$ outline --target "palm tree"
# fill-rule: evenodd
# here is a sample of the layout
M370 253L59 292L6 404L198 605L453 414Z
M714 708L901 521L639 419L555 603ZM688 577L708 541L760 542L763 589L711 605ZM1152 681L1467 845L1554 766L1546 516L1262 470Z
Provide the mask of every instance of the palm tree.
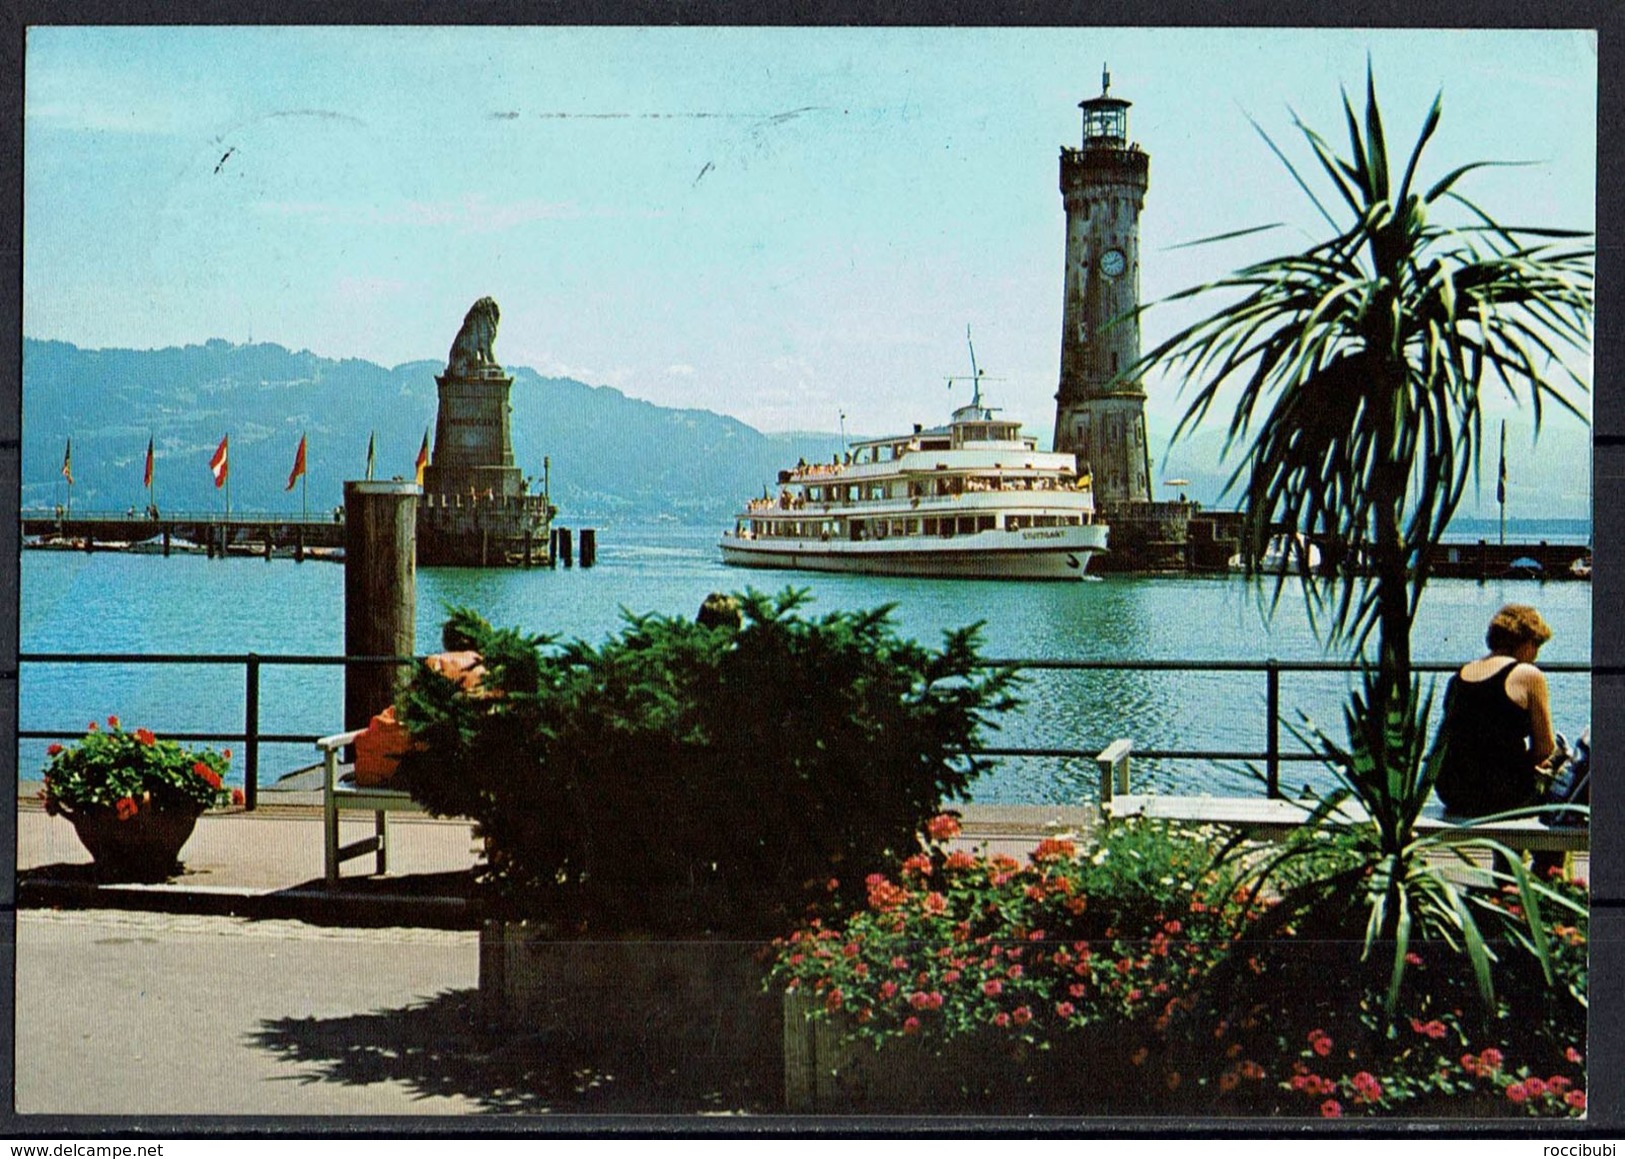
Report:
M1410 671L1409 634L1438 542L1478 467L1482 444L1481 399L1487 386L1498 383L1517 402L1531 402L1537 431L1547 403L1579 416L1586 385L1559 357L1566 350L1588 352L1592 311L1591 234L1503 225L1456 190L1463 177L1494 162L1462 164L1422 191L1417 183L1423 152L1440 121L1441 101L1436 97L1397 182L1393 175L1370 67L1363 125L1344 93L1349 154L1339 157L1319 134L1293 118L1341 204L1339 221L1262 128L1260 133L1335 232L1306 250L1267 259L1172 296L1171 301L1224 292L1240 297L1154 347L1128 375L1139 376L1154 368L1183 373L1196 391L1174 437L1206 418L1224 386L1240 385L1225 450L1252 439L1229 485L1244 484L1246 548L1259 554L1275 527L1336 537L1346 544L1347 580L1328 606L1325 586L1300 562L1299 572L1312 610L1329 606L1329 637L1362 648L1376 629L1383 689L1406 688ZM1466 212L1465 224L1441 225L1433 216L1448 205Z
M1312 615L1324 614L1330 643L1352 643L1363 656L1374 631L1379 653L1346 711L1347 750L1313 727L1302 736L1333 766L1341 785L1310 817L1316 824L1353 797L1373 822L1356 834L1357 865L1312 879L1285 898L1277 919L1335 902L1352 879L1367 882L1366 957L1380 943L1392 955L1386 1005L1394 1009L1412 935L1464 947L1487 999L1490 956L1473 915L1487 899L1437 872L1438 843L1415 838L1414 825L1436 777L1439 753L1426 754L1427 704L1411 674L1410 632L1438 542L1481 461L1483 394L1497 383L1515 402L1532 404L1536 430L1548 404L1581 418L1585 383L1560 356L1589 350L1593 254L1589 233L1504 225L1456 190L1464 177L1491 162L1459 165L1424 190L1418 183L1423 154L1441 119L1437 97L1395 182L1370 66L1363 122L1344 94L1349 150L1341 157L1312 129L1293 118L1336 197L1334 213L1262 129L1258 130L1334 232L1306 250L1265 259L1168 300L1229 294L1230 302L1154 347L1127 376L1159 370L1183 373L1195 393L1174 437L1203 420L1227 386L1238 391L1224 450L1246 445L1230 485L1244 491L1246 548L1256 557L1277 527L1338 538L1347 546L1338 583L1329 585L1299 557L1298 572ZM1508 856L1534 936L1524 941L1551 976L1537 895L1562 902ZM1254 887L1313 847L1307 842L1270 859ZM1461 225L1434 219L1444 209L1460 210Z

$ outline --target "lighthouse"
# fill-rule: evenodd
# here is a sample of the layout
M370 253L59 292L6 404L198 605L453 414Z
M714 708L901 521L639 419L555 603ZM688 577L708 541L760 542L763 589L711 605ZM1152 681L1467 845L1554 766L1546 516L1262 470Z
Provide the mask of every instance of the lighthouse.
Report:
M1060 186L1067 218L1059 388L1054 448L1075 453L1081 469L1091 473L1096 500L1104 507L1150 502L1152 495L1144 410L1145 390L1132 370L1141 355L1138 317L1140 261L1139 220L1149 183L1149 156L1127 137L1130 102L1110 95L1110 74L1103 67L1101 96L1082 101L1082 147L1061 147Z

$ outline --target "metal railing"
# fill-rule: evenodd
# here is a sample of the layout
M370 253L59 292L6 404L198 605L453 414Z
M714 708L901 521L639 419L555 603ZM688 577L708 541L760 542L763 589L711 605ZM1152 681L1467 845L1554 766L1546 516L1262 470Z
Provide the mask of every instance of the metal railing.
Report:
M1265 685L1265 748L1261 751L1248 750L1135 748L1138 759L1259 761L1264 763L1267 796L1279 797L1280 768L1283 762L1320 760L1308 750L1283 750L1281 745L1280 680L1285 673L1351 673L1360 670L1358 661L1288 661L1269 659L1258 661L989 659L978 663L983 668L1030 670L1263 674ZM19 664L155 664L242 666L244 670L244 726L241 732L164 732L167 740L243 743L244 749L244 796L247 809L257 805L260 744L313 743L324 733L266 733L259 730L261 670L267 666L414 665L422 656L368 656L228 654L54 653L20 653ZM1090 747L989 747L976 750L977 757L1091 759L1115 737L1102 737ZM1622 675L1625 668L1574 663L1544 663L1540 668L1550 674ZM19 729L18 740L58 740L79 737L83 730ZM1454 673L1460 663L1422 662L1411 665L1416 673Z

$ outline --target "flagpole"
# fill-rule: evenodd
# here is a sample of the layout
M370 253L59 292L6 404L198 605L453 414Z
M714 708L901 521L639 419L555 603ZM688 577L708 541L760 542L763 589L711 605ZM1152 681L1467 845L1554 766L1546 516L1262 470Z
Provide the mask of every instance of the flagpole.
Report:
M308 522L308 458L306 469L301 475L302 495L302 519ZM301 445L305 446L306 436L302 435ZM308 457L308 445L306 449Z
M1506 524L1506 421L1502 420L1500 432L1500 454L1498 480L1498 497L1500 521L1499 532L1499 541L1501 546L1505 546Z
M231 515L230 499L231 495L229 453L229 430L226 436L227 457L224 464L225 473L224 482L225 517L228 527L227 534L229 537L229 526Z

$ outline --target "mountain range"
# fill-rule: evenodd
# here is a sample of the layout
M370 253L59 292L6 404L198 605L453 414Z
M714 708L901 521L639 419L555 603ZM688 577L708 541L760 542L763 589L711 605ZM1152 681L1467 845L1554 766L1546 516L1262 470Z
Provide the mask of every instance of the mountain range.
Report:
M312 514L330 510L341 501L343 480L363 477L369 440L375 441L375 478L411 477L419 445L436 418L438 361L416 361L390 368L355 359L335 360L269 343L235 344L221 340L152 350L82 349L68 342L23 339L22 505L50 507L67 499L62 460L72 439L73 507L84 511L146 507L143 477L148 439L154 444L156 500L163 510L219 511L226 496L215 488L207 463L223 435L230 434L230 506L241 512L293 513L307 505ZM528 367L513 367L511 430L516 463L540 490L546 457L551 494L565 522L670 519L690 524L720 524L798 458L823 459L840 447L840 435L824 432L765 433L714 411L656 406L609 387L543 376ZM1525 517L1582 518L1590 514L1589 489L1587 431L1548 427L1536 452L1509 437L1509 512ZM1154 415L1149 428L1158 497L1173 498L1178 490L1208 505L1235 506L1222 492L1230 471L1220 461L1222 433L1201 431L1170 449ZM1485 465L1484 486L1463 505L1463 516L1495 514L1494 461ZM301 435L308 438L308 479L289 490L286 485Z

